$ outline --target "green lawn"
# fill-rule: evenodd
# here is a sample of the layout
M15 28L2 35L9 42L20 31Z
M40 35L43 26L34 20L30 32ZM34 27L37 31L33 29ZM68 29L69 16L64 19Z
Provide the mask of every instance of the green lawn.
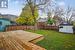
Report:
M35 33L43 35L45 38L41 41L36 44L39 45L47 49L48 50L75 50L75 34L68 34L60 33L56 31L48 30L36 30ZM35 31L29 30L30 32L34 32Z

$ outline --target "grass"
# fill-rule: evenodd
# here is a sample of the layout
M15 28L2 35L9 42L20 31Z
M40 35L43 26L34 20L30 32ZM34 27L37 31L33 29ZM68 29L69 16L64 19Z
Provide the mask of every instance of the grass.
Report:
M56 31L50 30L36 30L35 33L43 35L45 38L41 41L36 44L39 45L47 49L48 50L75 50L75 34L68 34L60 33ZM29 30L27 31L33 32L35 31Z

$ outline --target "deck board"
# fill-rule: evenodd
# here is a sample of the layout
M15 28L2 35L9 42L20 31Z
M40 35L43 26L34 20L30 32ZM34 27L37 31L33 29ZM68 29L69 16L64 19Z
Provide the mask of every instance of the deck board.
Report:
M38 34L37 34L24 31L20 30L16 30L18 31L14 31L2 32L0 34L0 50L41 50L45 50L45 49L30 42L28 42L34 39L36 39L41 36L43 36ZM38 48L39 49L37 49L37 48Z

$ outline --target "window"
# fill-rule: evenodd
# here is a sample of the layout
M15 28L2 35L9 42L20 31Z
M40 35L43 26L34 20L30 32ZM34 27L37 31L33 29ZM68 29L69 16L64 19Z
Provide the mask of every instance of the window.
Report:
M8 6L8 0L0 0L0 8L7 8Z

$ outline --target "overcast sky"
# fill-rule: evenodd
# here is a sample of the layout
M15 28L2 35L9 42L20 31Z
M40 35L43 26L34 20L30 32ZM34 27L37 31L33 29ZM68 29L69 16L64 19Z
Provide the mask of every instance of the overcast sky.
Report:
M8 8L0 8L0 13L5 14L11 14L16 15L20 15L21 11L22 11L23 5L22 3L24 3L24 0L8 0ZM59 6L66 7L69 5L70 6L74 8L75 8L75 0L56 0ZM43 15L44 15L44 14L43 13Z

